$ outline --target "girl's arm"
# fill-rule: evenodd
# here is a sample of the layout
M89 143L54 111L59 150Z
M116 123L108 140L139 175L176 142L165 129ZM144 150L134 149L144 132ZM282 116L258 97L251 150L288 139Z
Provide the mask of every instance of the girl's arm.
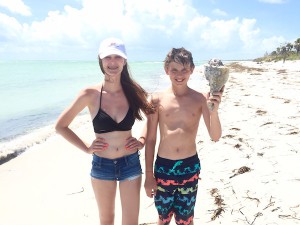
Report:
M83 90L68 108L67 108L62 112L57 121L55 127L56 131L65 138L69 142L85 152L88 152L88 145L81 140L76 133L72 131L69 127L69 126L76 116L88 105L89 99L89 95L87 90Z

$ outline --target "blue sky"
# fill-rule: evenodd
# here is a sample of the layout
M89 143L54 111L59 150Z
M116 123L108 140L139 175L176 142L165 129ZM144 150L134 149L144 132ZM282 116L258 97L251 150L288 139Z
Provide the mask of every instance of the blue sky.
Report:
M300 20L300 0L294 0L108 0L50 0L46 1L36 0L0 0L0 60L18 59L85 60L96 60L99 43L103 38L114 36L123 39L126 45L129 61L162 61L169 50L173 47L184 47L192 52L195 60L207 60L211 58L229 59L254 59L274 50L279 46L289 42L293 43L300 35L300 30L298 24Z

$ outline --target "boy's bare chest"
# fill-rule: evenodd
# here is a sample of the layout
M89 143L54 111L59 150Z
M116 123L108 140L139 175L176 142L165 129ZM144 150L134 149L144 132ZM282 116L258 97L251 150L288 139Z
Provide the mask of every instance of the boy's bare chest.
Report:
M195 102L187 100L180 101L172 99L167 99L165 100L160 102L159 113L160 117L165 119L166 120L170 119L174 121L177 120L185 121L196 120L200 117L201 113L200 105Z

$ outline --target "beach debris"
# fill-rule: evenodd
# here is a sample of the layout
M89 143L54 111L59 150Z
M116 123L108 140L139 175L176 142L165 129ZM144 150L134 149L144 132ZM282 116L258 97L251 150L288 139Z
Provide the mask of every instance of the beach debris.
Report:
M151 222L149 223L143 223L138 225L148 225L157 224L157 222Z
M274 123L272 122L267 122L263 124L259 127L261 127L266 125L270 125Z
M216 209L215 209L211 218L212 221L219 217L223 211L224 212L226 211L221 207Z
M253 67L249 67L241 64L237 62L233 62L233 63L228 64L228 66L230 69L232 71L240 73L244 72L248 73L255 72L266 72L266 69L262 68Z
M300 220L300 218L295 217L297 216L291 215L280 215L277 217L285 219L293 219Z
M273 198L271 195L269 202L269 204L262 210L265 210L270 207L274 206L275 202L276 201L272 201L272 197Z
M271 210L271 212L272 212L276 211L280 209L280 207L278 207Z
M231 139L235 137L235 135L234 135L229 134L222 137L223 138L227 138Z
M25 151L25 149L23 150L24 149L17 151L19 152L14 152L10 151L12 152L3 153L3 154L4 155L0 154L0 164L1 165L15 158ZM2 153L1 151L0 153Z
M82 186L80 191L79 189L79 191L67 194L67 195L71 195L78 194L84 192L84 188Z
M214 197L214 204L215 204L220 207L220 206L225 205L224 202L224 201L219 193L219 190L217 188L213 188L210 192L211 196Z
M300 222L300 217L298 216L299 212L299 209L295 209L300 207L300 204L297 205L292 207L289 207L289 209L293 212L291 216L291 214L281 215L283 214L279 215L278 214L279 218L284 219L292 219L299 220Z
M219 193L219 190L216 188L212 188L214 189L211 189L210 193L213 198L214 196L214 204L218 206L215 210L210 210L208 211L213 211L213 213L211 217L211 221L215 220L217 218L224 212L225 212L225 208L223 206L225 205L224 200Z
M262 110L258 109L256 112L256 114L261 115L263 115L267 113L267 111Z
M238 144L234 145L234 148L240 148L241 146L241 144Z
M262 216L264 215L260 212L259 212L254 215L254 220L253 218L252 222L249 221L245 214L241 211L244 207L243 207L239 209L239 212L244 216L247 223L247 224L252 225L254 225L255 222L258 217Z
M258 198L250 197L247 192L247 197L244 197L244 198L256 201L257 206L257 208L260 202L260 200Z
M238 175L251 171L251 169L249 167L245 166L241 167L239 169L235 170L233 170L234 174L228 178L232 178Z
M151 207L154 203L154 201L146 207L147 208Z
M255 73L250 73L250 75L262 75L262 74L258 72L253 72Z
M292 131L286 135L295 135L299 133L296 131Z
M218 195L218 189L217 188L213 188L210 192L210 193L213 197L217 192Z
M223 202L225 201L221 198L222 197L218 195L218 196L215 197L215 204L219 206L225 205Z
M258 217L262 216L264 215L260 212L258 212L258 213L254 215L254 219L250 225L253 225L255 221Z
M286 74L287 73L286 69L279 69L277 72L277 74Z
M219 92L225 84L227 82L229 75L229 68L223 65L222 61L218 59L210 59L208 63L204 65L204 73L206 80L208 80L210 88L210 93L212 96L214 92ZM214 104L213 103L209 103L208 106L211 111L213 110L214 106Z

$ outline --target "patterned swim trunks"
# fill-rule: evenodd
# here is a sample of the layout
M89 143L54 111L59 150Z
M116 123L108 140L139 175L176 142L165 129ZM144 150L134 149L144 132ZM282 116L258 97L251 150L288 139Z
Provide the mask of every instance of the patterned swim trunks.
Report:
M177 160L170 160L157 156L155 163L154 173L157 184L157 190L154 199L156 208L158 212L160 220L166 225L169 224L174 213L176 224L181 225L189 225L193 219L198 187L198 181L201 167L197 153L196 155L188 158Z

